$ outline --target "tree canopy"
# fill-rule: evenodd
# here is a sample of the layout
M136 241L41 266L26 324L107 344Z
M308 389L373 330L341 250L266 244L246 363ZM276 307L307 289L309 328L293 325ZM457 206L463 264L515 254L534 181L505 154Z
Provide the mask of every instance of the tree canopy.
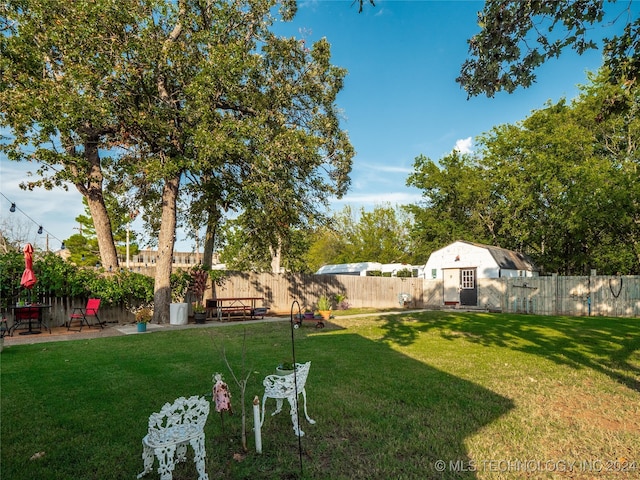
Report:
M415 173L409 177L408 183L424 190L424 203L409 207L415 217L414 236L419 239L424 250L434 250L458 238L494 244L529 254L543 271L567 274L588 274L592 268L603 274L640 274L640 187L638 142L640 126L637 113L640 106L640 90L636 84L622 83L612 85L610 70L604 67L597 75L592 75L590 84L582 87L580 96L569 104L564 100L545 106L517 124L496 126L478 139L479 151L472 155L461 155L455 152L436 163L422 156L415 160Z
M2 126L10 128L14 138L5 148L14 160L36 160L55 173L37 183L50 187L70 181L87 197L104 261L103 247L117 259L103 191L105 179L148 220L158 249L155 285L156 321L168 320L172 256L182 190L190 194L197 208L186 205L190 224L213 227L227 209L245 213L245 227L259 229L257 240L277 251L293 226L307 222L330 195L342 195L348 186L353 148L341 127L335 100L347 71L330 64L330 47L326 39L309 46L293 38L279 38L269 30L275 19L290 20L295 13L295 1L239 0L217 2L148 0L70 2L48 1L10 1L3 4L2 70Z
M310 235L311 240L305 260L311 271L315 271L323 265L360 262L401 263L417 264L426 262L426 258L413 251L414 244L410 235L411 216L403 209L386 204L379 204L369 211L362 208L357 211L348 206L341 211L334 214L328 223L314 228Z
M569 48L582 55L586 50L599 48L591 26L603 22L605 0L550 0L529 2L506 0L488 0L478 15L479 33L468 40L470 58L463 63L460 76L456 79L471 97L483 94L491 98L499 91L513 92L518 87L529 87L536 79L535 70L547 60L559 57L564 49ZM632 81L637 78L640 67L640 19L633 17L630 12L631 2L626 2L626 9L619 14L615 21L625 22L624 33L604 40L605 64L614 78Z
M34 162L37 169L35 179L22 187L32 189L37 187L52 188L72 184L86 199L94 221L103 264L117 267L118 263L111 227L103 198L104 152L110 146L119 127L114 110L114 96L118 95L114 79L117 66L125 56L126 42L131 32L124 26L132 24L139 9L136 2L121 5L106 1L88 2L45 1L5 1L0 10L0 71L0 126L7 128L11 135L0 147L13 160Z

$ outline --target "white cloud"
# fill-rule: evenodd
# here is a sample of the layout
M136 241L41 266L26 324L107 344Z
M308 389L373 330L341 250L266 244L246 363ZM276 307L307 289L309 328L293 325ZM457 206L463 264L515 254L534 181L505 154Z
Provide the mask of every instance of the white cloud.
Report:
M366 209L385 203L389 203L393 205L405 205L419 202L422 198L421 193L415 192L408 189L403 192L382 192L374 194L349 194L341 199L335 199L330 203L341 208L345 205L350 205L356 208L364 207Z
M371 164L364 166L378 172L397 173L401 173L408 174L413 172L413 168L410 168L401 166L379 165L372 165Z
M471 136L466 138L457 140L455 146L454 145L454 150L459 152L463 154L467 154L472 152L473 141Z

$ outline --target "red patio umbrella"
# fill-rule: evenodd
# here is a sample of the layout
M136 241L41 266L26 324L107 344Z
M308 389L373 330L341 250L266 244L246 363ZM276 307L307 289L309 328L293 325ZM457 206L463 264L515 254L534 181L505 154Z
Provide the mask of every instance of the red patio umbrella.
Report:
M33 265L33 248L31 244L27 243L23 249L25 261L25 269L22 276L21 282L21 286L25 288L30 289L37 283L37 279L32 269Z

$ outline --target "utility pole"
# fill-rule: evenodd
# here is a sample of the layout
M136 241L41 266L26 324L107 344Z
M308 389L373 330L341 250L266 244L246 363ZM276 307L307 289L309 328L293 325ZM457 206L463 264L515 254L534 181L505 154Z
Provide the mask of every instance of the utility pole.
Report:
M126 235L126 268L130 270L130 225L132 221L136 218L140 211L136 209L134 212L130 212L129 217L129 221L127 222Z
M200 251L198 230L196 228L195 231L195 241L196 257L198 264L202 264L202 259Z
M126 268L129 269L130 267L130 222L127 222L126 235Z

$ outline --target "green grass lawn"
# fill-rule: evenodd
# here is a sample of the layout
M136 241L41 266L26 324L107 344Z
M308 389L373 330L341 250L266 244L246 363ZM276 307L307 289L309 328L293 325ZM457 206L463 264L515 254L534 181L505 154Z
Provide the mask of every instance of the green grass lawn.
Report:
M222 418L212 409L206 428L207 471L211 479L368 479L513 478L630 479L640 477L640 319L547 317L475 313L426 312L351 318L338 316L320 331L309 321L294 332L297 361L312 361L307 387L309 415L318 423L309 425L302 415L302 467L286 404L281 415L270 417L275 402L268 403L263 435L263 455L255 454L250 403L256 394L262 399L262 378L291 356L291 332L288 322L181 330L140 335L6 347L0 356L1 392L1 479L131 479L142 470L141 445L150 413L178 397L210 393L213 373L222 372L231 389L234 415ZM246 392L249 451L242 451L240 392L224 362L221 349L240 375L245 342L247 370L251 372ZM198 478L192 462L177 466L175 480ZM156 472L144 478L159 478Z

